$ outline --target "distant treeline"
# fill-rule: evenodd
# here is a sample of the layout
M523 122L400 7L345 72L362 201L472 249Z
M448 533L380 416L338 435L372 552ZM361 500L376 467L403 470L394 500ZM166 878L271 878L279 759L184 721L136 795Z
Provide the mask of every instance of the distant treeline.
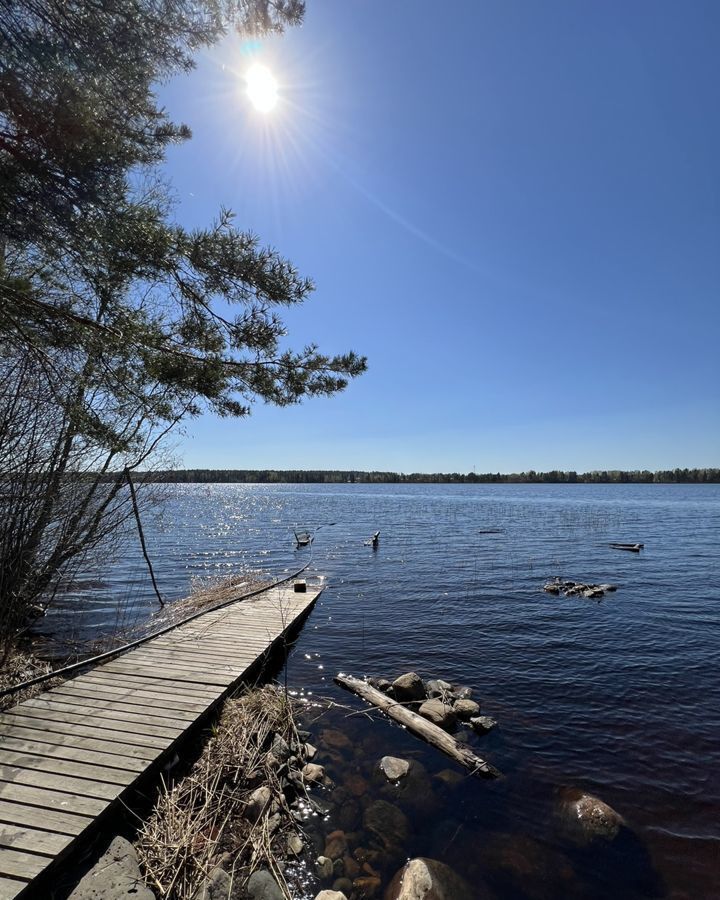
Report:
M525 472L508 474L496 473L410 473L346 470L241 470L191 469L137 473L137 477L147 481L174 483L469 483L716 483L720 482L720 468L676 469L671 470L649 471L600 470L583 473L573 471Z

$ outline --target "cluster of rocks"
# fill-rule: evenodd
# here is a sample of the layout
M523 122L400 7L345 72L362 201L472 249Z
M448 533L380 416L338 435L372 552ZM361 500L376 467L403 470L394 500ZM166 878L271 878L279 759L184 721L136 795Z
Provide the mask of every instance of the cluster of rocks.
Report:
M607 593L613 592L617 590L617 586L612 584L593 584L555 578L545 584L543 590L548 593L556 595L562 594L567 597L572 596L580 596L589 599L598 599L603 597Z
M468 725L476 734L485 734L497 724L491 717L481 715L481 708L479 703L472 699L472 689L462 685L456 685L440 679L432 679L425 681L415 672L408 672L391 681L381 678L372 678L368 680L371 685L440 727L449 732L454 732L460 724Z
M315 737L318 748L317 760L325 764L325 777L316 804L322 816L306 822L308 842L315 847L314 870L322 888L331 893L319 895L322 900L416 900L433 897L464 899L477 896L452 868L431 856L428 838L446 810L459 802L467 776L455 766L431 774L408 750L407 758L382 754L385 739L376 729L359 739L338 729L326 727ZM478 711L467 690L444 682L427 682L423 699L397 701L420 706L429 701L441 699L449 706L458 701L473 702L473 708L466 707L467 715ZM401 678L397 696L403 696L401 687L411 680ZM454 712L457 722L467 721ZM437 692L437 696L428 696L427 690Z

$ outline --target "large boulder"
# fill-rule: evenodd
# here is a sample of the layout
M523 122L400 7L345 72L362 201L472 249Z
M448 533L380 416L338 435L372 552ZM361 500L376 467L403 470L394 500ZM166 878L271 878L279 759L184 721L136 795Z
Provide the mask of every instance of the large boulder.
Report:
M121 837L116 837L111 842L106 852L94 867L84 876L67 900L132 900L155 900L155 893L143 883L135 850L127 840Z
M564 788L559 792L556 813L564 836L577 846L585 846L597 842L610 842L616 839L626 823L622 816L611 807L595 796L575 788Z
M384 900L477 900L477 895L470 885L447 865L436 860L425 858L413 858L395 874L384 895Z
M392 683L391 690L392 696L400 703L417 702L424 700L426 696L424 684L420 676L413 672L409 672L399 677Z
M451 730L455 727L457 718L452 706L445 703L440 699L436 698L424 702L420 707L418 711L420 715L447 731Z

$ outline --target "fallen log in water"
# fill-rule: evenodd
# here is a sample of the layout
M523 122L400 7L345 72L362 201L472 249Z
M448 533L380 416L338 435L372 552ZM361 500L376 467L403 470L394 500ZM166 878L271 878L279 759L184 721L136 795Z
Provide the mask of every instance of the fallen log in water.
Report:
M486 778L496 778L501 776L499 770L475 754L442 729L406 707L398 703L360 679L340 674L334 679L337 684L361 697L415 734L453 759L473 774Z

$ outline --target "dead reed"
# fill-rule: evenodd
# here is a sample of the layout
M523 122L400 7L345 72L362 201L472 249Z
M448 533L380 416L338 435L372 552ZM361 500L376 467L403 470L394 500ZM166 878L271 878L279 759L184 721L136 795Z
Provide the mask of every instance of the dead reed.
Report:
M302 751L291 700L278 688L269 686L249 691L236 699L227 701L213 734L189 774L174 784L164 784L154 809L138 836L137 850L146 881L160 899L190 900L217 866L222 866L239 888L257 868L268 868L287 897L291 896L278 862L286 855L288 837L299 830L289 805L288 786L302 790L302 777L293 770L293 758L302 769Z

